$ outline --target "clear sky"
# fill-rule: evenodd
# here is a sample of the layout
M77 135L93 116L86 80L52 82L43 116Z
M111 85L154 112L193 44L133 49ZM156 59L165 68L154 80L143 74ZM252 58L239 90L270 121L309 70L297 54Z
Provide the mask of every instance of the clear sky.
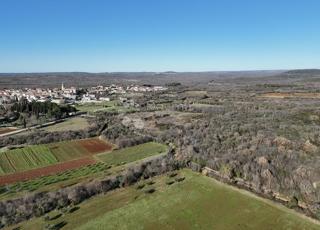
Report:
M95 72L122 71L196 71L311 68L320 68L320 0L314 0L124 0L0 0L0 72L83 71Z

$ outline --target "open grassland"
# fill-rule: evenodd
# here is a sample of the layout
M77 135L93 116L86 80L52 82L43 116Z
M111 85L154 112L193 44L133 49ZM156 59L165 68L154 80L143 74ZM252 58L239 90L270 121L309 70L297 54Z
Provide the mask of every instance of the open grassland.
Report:
M48 218L35 218L19 225L23 229L44 229L44 225L63 226L63 229L182 229L226 229L230 230L247 229L275 230L279 229L304 230L318 230L320 226L297 213L284 207L231 187L220 183L212 179L193 172L189 170L180 170L177 175L164 175L145 181L141 181L137 185L126 188L116 190L105 195L101 195L84 202L75 208L71 208L62 215L60 210L49 213Z
M133 108L127 108L121 105L120 105L118 101L108 101L110 102L88 103L87 103L76 105L76 109L82 112L93 113L91 114L98 112L106 112L108 111L121 112L121 113L134 111L137 109Z
M118 165L123 164L156 155L166 152L167 148L165 145L153 142L149 142L149 143L142 144L135 146L122 149L113 151L109 153L106 153L97 155L97 158L102 161L111 165Z
M117 102L115 101L111 101L107 102L97 102L99 103L90 102L82 104L80 104L76 105L76 109L82 112L91 112L104 111L108 111L113 109L117 107Z
M60 123L58 123L54 125L43 128L43 130L50 132L63 131L72 131L81 130L86 128L90 126L89 125L86 118L80 117L72 117L74 118L67 119L67 120Z
M94 154L101 152L109 151L112 149L112 145L105 142L99 139L95 138L88 139L62 142L40 145L36 145L15 149L10 150L0 153L0 174L5 174L25 171L28 170L47 166L61 162L63 162L81 158Z
M188 90L190 91L186 91L183 93L187 96L194 97L202 97L207 95L207 91L201 90Z

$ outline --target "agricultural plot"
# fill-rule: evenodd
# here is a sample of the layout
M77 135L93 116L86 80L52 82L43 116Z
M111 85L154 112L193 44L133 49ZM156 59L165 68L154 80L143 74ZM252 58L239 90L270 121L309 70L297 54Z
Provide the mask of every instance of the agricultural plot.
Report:
M150 180L140 182L136 185L111 192L104 195L98 196L84 202L75 209L66 212L62 216L59 211L50 212L46 221L44 218L35 218L27 222L17 225L23 229L42 229L47 225L55 226L64 223L64 229L156 229L176 229L228 229L233 230L244 229L279 230L283 229L300 230L312 230L319 229L319 225L300 215L282 206L220 183L212 179L193 172L189 170L182 170L175 176L163 175Z
M35 145L3 152L0 153L0 174L5 174L25 171L28 170L47 166L61 162L87 157L100 152L110 151L112 149L112 145L101 140L96 138L88 139L74 141L70 141L54 143L43 145Z
M56 189L62 184L67 185L71 183L75 183L87 178L91 178L100 175L102 176L111 173L119 172L125 168L124 162L129 163L136 161L142 160L147 157L152 156L166 152L167 148L166 146L158 143L151 142L144 144L120 150L116 150L112 152L103 154L97 158L107 155L111 156L103 162L97 162L97 164L93 158L82 158L52 165L42 168L35 169L24 172L20 172L8 175L0 176L0 199L9 197L13 197L24 191L34 191L41 189L49 190L54 187ZM112 165L121 165L118 167L112 167Z
M93 139L82 140L78 141L79 145L85 149L89 154L96 154L98 153L112 150L113 146L113 145L110 144L97 138L91 138Z
M97 155L97 158L102 161L111 165L116 165L125 164L129 162L133 162L142 159L163 153L165 153L167 149L167 146L157 143L153 142L149 142L149 143L142 144L135 146L122 149L113 151L109 153L106 153Z
M70 181L74 179L81 180L81 178L89 176L94 174L95 175L98 173L106 172L106 170L110 169L110 166L101 162L95 163L94 159L88 158L83 159L75 160L44 168L29 171L19 175L25 179L29 179L27 180L7 185L4 187L0 187L0 199L5 198L9 196L13 196L19 192L26 191L35 191L42 188L58 183L66 181ZM20 174L14 174L13 177L8 176L7 181L13 180ZM32 175L40 176L42 172L43 173L41 177L33 178ZM51 172L51 175L44 176L46 172L49 173Z
M1 176L0 177L0 186L2 185L9 184L20 181L24 181L29 180L40 177L54 174L81 167L81 166L93 164L96 162L93 158L86 157L88 158L82 158L56 164L47 166L47 167L38 168L22 172L15 172L17 173Z
M55 155L46 146L40 145L38 146L26 147L26 148L10 150L6 152L0 153L0 164L1 172L4 174L22 171L38 167L43 167L60 162Z

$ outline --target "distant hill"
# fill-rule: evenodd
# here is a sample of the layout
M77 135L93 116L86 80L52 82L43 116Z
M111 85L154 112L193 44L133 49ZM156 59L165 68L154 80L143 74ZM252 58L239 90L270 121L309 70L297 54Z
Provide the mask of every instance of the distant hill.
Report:
M285 74L287 74L292 75L290 74L297 75L307 74L314 75L320 75L320 69L299 69L295 70L291 70L284 73Z
M136 84L144 84L163 85L175 82L178 82L185 85L206 84L216 79L223 79L258 78L272 76L281 73L285 71L223 71L201 72L180 72L169 71L165 72L112 72L98 73L76 72L61 72L39 73L0 73L0 88L19 88L50 87L60 87L62 82L68 87L71 86L83 87L94 86L102 83L103 85L115 83L126 84L132 84L133 81Z

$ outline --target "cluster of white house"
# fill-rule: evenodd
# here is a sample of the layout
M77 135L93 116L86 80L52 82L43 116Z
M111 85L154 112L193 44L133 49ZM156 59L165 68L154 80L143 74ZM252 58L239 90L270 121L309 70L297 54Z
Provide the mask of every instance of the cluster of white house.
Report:
M29 101L37 101L41 102L50 101L58 104L67 103L79 103L96 102L109 101L111 95L120 94L124 94L128 92L145 92L162 91L168 88L161 86L141 86L133 85L124 87L116 85L103 86L99 86L93 87L83 90L79 93L78 89L75 87L66 88L62 83L61 88L46 89L42 88L29 89L31 88L19 89L6 89L0 90L0 104L8 104L13 103L22 99L23 98Z

